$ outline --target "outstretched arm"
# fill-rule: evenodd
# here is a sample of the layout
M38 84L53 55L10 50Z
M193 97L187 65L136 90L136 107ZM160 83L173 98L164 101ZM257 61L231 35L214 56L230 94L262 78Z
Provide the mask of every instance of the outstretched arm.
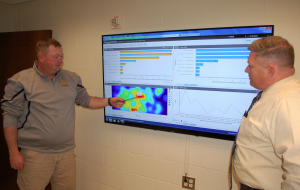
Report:
M108 98L104 98L92 97L89 102L89 107L92 108L102 108L110 105L108 103ZM112 97L114 98L110 98L111 105L114 107L120 108L125 104L125 100L121 98L117 97Z

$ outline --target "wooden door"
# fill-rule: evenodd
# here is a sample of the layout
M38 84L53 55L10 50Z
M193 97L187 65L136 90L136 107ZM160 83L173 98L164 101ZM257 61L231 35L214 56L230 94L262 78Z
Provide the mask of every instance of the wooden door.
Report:
M52 38L52 30L42 30L40 31L34 31L14 32L0 33L0 99L2 99L4 94L4 88L7 83L7 79L11 77L14 74L22 70L33 67L33 64L36 59L35 47L37 42L38 41L44 38ZM10 167L9 155L3 132L3 119L2 115L3 111L1 108L0 125L0 189L7 190L19 190L16 182L17 172ZM46 189L49 190L52 188L48 185Z

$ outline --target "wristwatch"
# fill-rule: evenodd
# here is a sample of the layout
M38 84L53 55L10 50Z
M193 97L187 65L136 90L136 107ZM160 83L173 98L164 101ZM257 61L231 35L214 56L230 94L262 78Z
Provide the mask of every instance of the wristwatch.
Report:
M108 98L108 102L109 106L112 106L111 101L110 102L111 98Z

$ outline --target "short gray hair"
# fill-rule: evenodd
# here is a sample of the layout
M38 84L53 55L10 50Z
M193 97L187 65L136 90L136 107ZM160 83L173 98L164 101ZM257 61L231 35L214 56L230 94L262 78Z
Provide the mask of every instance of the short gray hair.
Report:
M50 45L52 45L56 47L62 47L62 45L57 40L50 38L45 38L37 42L36 47L36 54L38 55L39 53L43 53L43 55L46 55L48 51Z
M279 36L269 36L271 37L262 38L255 41L251 44L249 45L248 49L251 51L256 53L256 58L263 58L274 59L278 62L278 66L282 67L287 68L287 67L292 68L294 67L294 58L295 60L294 50L293 46L285 39Z

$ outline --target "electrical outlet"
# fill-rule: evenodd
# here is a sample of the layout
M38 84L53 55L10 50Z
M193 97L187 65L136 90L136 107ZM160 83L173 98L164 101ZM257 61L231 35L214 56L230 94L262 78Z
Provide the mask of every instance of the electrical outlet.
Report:
M188 176L184 176L183 174L182 179L182 187L184 188L191 189L195 189L195 178Z

